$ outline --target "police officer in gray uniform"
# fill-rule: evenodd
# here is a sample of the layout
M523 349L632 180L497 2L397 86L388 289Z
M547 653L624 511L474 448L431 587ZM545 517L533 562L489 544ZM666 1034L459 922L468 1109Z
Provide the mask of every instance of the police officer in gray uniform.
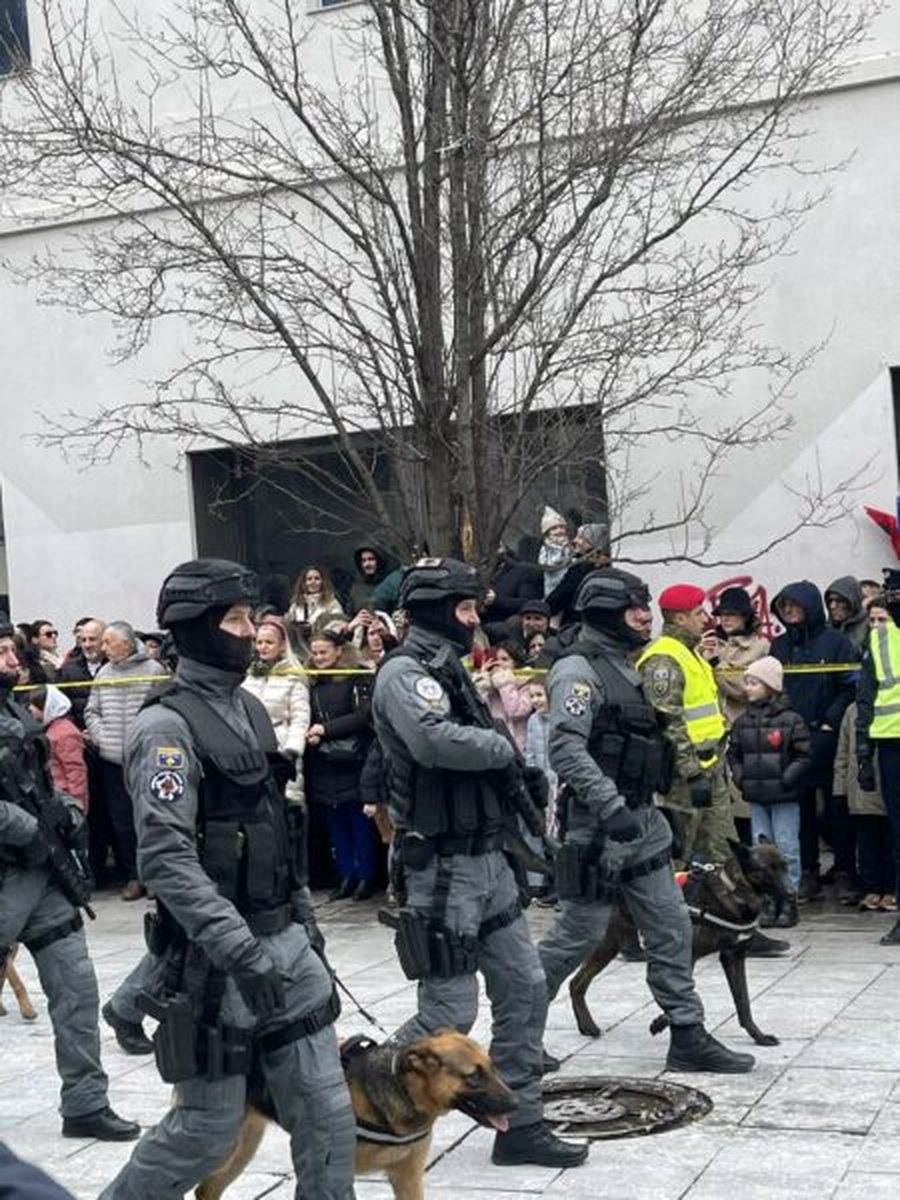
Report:
M582 622L577 636L556 660L548 676L550 762L564 787L565 841L557 860L556 883L562 911L538 946L551 998L602 935L609 918L613 884L642 936L648 961L647 980L655 999L669 1019L672 1037L666 1066L671 1070L739 1073L751 1070L754 1056L732 1052L704 1030L703 1009L692 978L692 931L688 910L672 872L670 827L654 802L654 792L665 790L669 750L654 709L645 699L630 656L650 639L652 621L648 588L638 577L610 567L589 573L581 584L574 604Z
M235 1141L245 1108L248 1070L258 1064L281 1125L290 1133L298 1197L337 1200L351 1198L355 1125L333 1027L338 1008L329 973L310 944L307 928L309 895L296 878L286 804L275 774L279 760L271 724L261 705L240 687L255 642L250 608L257 600L257 577L236 563L199 559L176 568L163 584L158 607L159 625L170 629L180 654L173 688L147 703L133 725L125 750L126 781L134 803L140 877L158 898L158 916L150 937L157 971L145 961L137 971L154 978L144 1007L162 1022L155 1036L157 1062L164 1079L176 1083L174 1107L141 1139L128 1163L102 1194L103 1200L157 1200L186 1194L227 1156Z
M374 721L389 778L391 816L396 830L392 871L401 910L396 946L407 977L418 979L418 1012L394 1037L404 1043L449 1026L467 1033L477 1017L479 970L484 976L493 1016L491 1057L519 1100L509 1130L496 1134L492 1159L497 1164L534 1163L560 1168L578 1165L587 1159L587 1147L557 1139L543 1121L541 1093L541 1045L546 1016L546 991L543 972L520 908L518 885L501 847L503 825L512 815L508 790L516 752L508 739L483 719L484 711L459 657L469 652L479 619L477 605L482 588L474 569L453 559L423 559L404 574L399 603L409 614L411 629L405 643L382 662L372 698Z
M73 836L83 819L73 800L70 805L58 794L54 797L46 769L46 750L41 729L12 697L12 688L19 682L12 626L4 613L0 617L0 753L8 783L0 782L0 965L14 942L23 942L34 959L47 1000L54 1034L57 1067L61 1080L62 1136L118 1141L137 1139L140 1126L117 1116L108 1105L108 1080L101 1066L98 1024L98 989L79 912L49 869L46 843L35 815L23 806L22 794L56 805L61 819L56 827L67 826Z

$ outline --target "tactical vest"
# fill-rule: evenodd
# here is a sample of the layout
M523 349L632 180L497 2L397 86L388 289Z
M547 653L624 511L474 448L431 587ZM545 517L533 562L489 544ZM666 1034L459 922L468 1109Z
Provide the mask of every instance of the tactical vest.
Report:
M246 917L285 905L298 881L292 871L291 836L281 774L287 762L279 753L272 724L261 702L245 691L238 694L253 728L257 745L247 745L201 696L178 685L151 699L146 706L156 702L180 715L189 726L202 770L199 792L197 844L200 863L221 892Z
M10 698L3 707L6 715L19 721L23 725L24 736L17 736L0 728L0 749L10 754L10 769L25 790L36 787L45 793L53 792L53 784L49 772L49 748L41 726L33 719L28 711ZM0 844L0 863L15 864L21 862L21 851L16 847ZM5 800L15 804L13 797L1 796Z
M401 832L413 831L427 838L463 838L487 836L497 832L503 826L505 811L499 772L456 771L443 768L426 768L417 763L399 739L392 739L390 745L381 744L389 781L391 815L396 829ZM401 647L386 657L405 657L417 662L430 676L438 681L448 695L451 707L443 719L462 726L491 725L486 713L484 722L475 720L461 689L474 687L467 678L454 678L451 673L462 668L450 663L446 669L436 669L428 656L420 658L407 648ZM475 694L470 703L481 705L480 699Z
M698 654L676 638L664 634L642 653L637 664L640 668L651 656L662 655L673 658L681 670L685 681L683 704L683 715L689 739L694 746L705 745L718 742L724 737L726 728L718 698L718 689L713 670L709 663Z
M869 644L879 688L874 703L874 716L868 731L871 739L900 739L900 629L892 624L880 626L870 632Z
M632 684L610 659L608 653L596 643L575 642L560 657L579 655L588 660L603 686L604 702L594 718L588 740L588 751L605 775L614 781L629 808L638 808L652 804L655 792L666 793L671 785L673 750L663 731L663 718L646 700L639 684Z

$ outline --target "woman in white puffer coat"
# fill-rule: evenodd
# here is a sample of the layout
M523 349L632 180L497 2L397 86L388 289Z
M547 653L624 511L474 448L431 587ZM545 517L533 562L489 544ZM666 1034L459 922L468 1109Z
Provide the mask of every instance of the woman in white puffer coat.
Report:
M295 758L295 777L288 782L285 791L289 804L304 804L304 790L302 762L310 719L310 701L307 679L298 673L299 664L290 647L284 622L279 616L266 614L258 626L256 640L256 657L242 686L259 699L267 710L274 727L279 750Z

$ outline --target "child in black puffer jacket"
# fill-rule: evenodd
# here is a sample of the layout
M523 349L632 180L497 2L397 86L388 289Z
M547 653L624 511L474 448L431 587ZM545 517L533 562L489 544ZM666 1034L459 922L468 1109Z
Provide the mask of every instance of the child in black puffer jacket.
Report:
M811 761L809 730L803 718L786 704L783 698L783 667L776 658L767 655L747 667L744 676L745 689L750 702L747 709L735 722L731 730L728 756L734 780L751 808L751 825L754 842L762 836L774 842L787 860L789 881L794 898L776 915L760 922L789 928L797 923L796 893L800 880L799 799Z

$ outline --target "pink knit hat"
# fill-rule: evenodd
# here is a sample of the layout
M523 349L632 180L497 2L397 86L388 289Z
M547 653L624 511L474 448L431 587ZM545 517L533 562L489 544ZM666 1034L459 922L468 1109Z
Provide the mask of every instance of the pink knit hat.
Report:
M772 692L780 694L783 690L783 667L781 662L773 656L766 656L745 667L744 678L751 677L765 684Z

